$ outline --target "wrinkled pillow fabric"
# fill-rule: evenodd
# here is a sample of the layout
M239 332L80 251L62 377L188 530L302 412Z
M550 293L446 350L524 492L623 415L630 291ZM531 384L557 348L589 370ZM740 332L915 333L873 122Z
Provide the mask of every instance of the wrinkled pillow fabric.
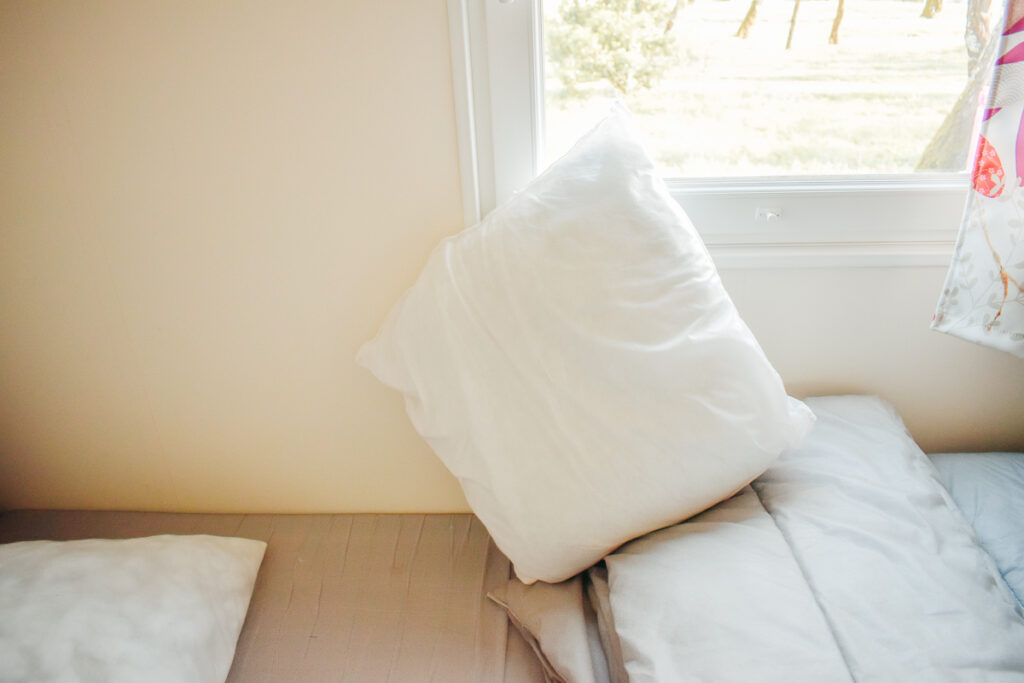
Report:
M814 419L804 405L787 397L781 381L729 299L702 241L655 171L623 108L618 107L559 161L477 225L443 241L434 251L417 282L394 307L376 338L362 348L357 359L386 384L402 392L414 426L460 482L467 499L524 582L557 582L580 572L629 539L696 514L737 491L764 470L780 451L799 442Z
M177 683L222 683L228 674L266 544L261 541L238 538L166 535L123 540L33 541L0 545L0 681L81 681Z
M598 630L597 615L590 607L584 594L584 576L580 575L564 582L556 584L538 582L528 586L515 579L489 593L488 597L507 612L510 624L516 628L534 651L544 672L547 683L609 683L608 666Z

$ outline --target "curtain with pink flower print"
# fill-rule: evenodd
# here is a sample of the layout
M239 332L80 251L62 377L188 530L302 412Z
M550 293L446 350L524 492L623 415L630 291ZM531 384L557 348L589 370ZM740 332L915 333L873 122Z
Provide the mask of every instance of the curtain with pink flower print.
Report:
M1024 358L1024 31L1024 0L1009 0L998 59L995 66L973 165L972 184L953 258L932 324L933 329L1003 350Z

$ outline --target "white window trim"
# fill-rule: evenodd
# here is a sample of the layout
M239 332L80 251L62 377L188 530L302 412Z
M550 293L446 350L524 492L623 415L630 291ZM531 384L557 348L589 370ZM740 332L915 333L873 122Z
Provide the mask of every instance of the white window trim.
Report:
M668 180L669 190L693 220L719 267L783 267L946 266L950 260L970 181L965 173L825 177ZM469 226L530 181L539 168L544 119L543 78L539 0L448 0L454 95L465 222ZM756 219L757 214L774 213L781 208L778 219Z

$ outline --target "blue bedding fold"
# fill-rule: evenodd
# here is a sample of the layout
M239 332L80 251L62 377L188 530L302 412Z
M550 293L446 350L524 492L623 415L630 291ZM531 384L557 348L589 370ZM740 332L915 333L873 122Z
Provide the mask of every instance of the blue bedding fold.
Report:
M1019 603L1024 607L1024 453L948 453L930 455L938 471L942 481L974 530L979 541L995 562L1001 574Z

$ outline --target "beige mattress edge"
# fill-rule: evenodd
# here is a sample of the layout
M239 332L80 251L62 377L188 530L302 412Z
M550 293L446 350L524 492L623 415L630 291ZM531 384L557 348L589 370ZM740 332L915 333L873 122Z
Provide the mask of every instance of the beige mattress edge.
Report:
M543 680L543 674L531 651L507 622L504 612L486 598L486 593L505 583L511 574L509 562L493 543L480 521L469 514L408 514L248 515L73 511L10 511L0 513L0 543L30 540L70 540L84 538L126 538L162 534L207 534L251 538L268 543L228 681L438 681L453 682L511 681L522 683Z

